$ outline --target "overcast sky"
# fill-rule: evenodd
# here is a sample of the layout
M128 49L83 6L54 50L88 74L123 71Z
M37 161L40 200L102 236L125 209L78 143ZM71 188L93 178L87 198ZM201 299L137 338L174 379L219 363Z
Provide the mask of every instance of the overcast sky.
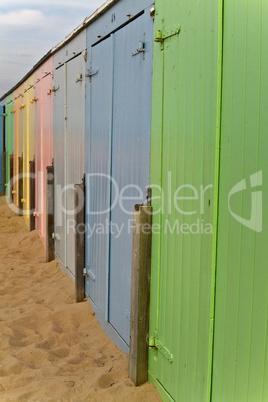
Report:
M55 45L59 42L83 21L88 16L104 3L104 0L15 0L0 0L0 97L18 82L22 79L25 74Z

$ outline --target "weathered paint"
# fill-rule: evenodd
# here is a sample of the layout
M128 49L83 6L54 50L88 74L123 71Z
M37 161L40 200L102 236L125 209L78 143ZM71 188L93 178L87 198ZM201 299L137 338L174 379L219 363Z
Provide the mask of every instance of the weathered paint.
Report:
M213 323L211 311L213 304L214 276L214 249L215 241L212 234L201 234L207 224L214 225L214 205L217 205L217 185L213 191L214 182L218 183L215 175L218 81L218 61L219 2L212 1L170 1L168 8L165 1L160 0L156 2L155 37L159 36L158 31L162 31L165 39L154 43L152 120L151 165L152 206L155 214L153 218L152 254L150 326L150 337L155 338L163 345L163 350L149 349L149 376L159 390L164 400L191 401L206 401L210 399L212 333ZM167 351L173 356L173 363L169 359ZM180 28L180 34L170 34ZM189 232L192 226L194 233ZM161 192L156 186L161 186Z
M88 275L86 281L86 294L93 306L100 324L121 349L127 352L129 343L132 243L131 223L133 216L133 207L135 203L143 203L146 198L146 188L149 184L149 170L151 106L152 49L153 37L153 20L150 14L151 3L142 1L135 3L128 1L117 3L87 29L88 58L87 67L93 74L87 81L86 125L86 173L96 176L87 176L86 187L87 204L86 209L86 222L89 228L106 228L101 234L97 231L86 237L86 266ZM129 197L128 201L124 200L125 213L118 203L109 211L116 197L114 184L110 183L110 175L118 187L119 192L128 185L141 187L142 196L133 186L125 190L124 196ZM120 237L108 228L110 224L112 228L121 227ZM144 52L137 52L140 42L144 43ZM99 35L108 37L96 44ZM126 14L131 14L133 21L127 19ZM118 29L124 23L128 24Z
M4 147L3 149L4 141L4 106L0 105L0 194L3 194L4 190L3 175L3 155Z
M268 120L267 110L268 106L268 45L267 41L268 33L267 21L268 15L267 3L262 1L244 0L237 2L224 0L222 106L219 211L219 225L216 288L215 329L213 372L212 401L234 401L263 402L268 400L268 272L267 268L268 254L267 246L268 240L268 184L267 180L268 170L268 138L267 134Z
M22 84L23 90L23 95L22 102L21 106L24 105L26 106L21 109L21 114L23 114L23 120L21 124L23 125L23 170L24 174L23 183L23 204L24 216L27 227L29 228L29 222L30 200L30 189L29 166L29 162L34 160L35 143L34 116L34 105L30 100L34 98L35 91L34 87L35 83L34 73Z
M84 173L84 152L85 130L85 86L86 30L84 30L68 44L54 54L53 64L54 66L54 84L55 90L53 104L53 140L55 175L55 253L63 269L73 278L75 277L75 268L74 253L75 249L74 222L74 215L72 211L74 204L74 184L81 183ZM64 189L68 185L68 190Z
M10 176L10 157L13 153L13 115L12 111L14 110L13 97L13 93L12 93L5 99L6 109L5 130L5 135L6 157L6 174L7 180L5 194L10 197L10 182L9 184Z
M46 189L47 185L46 174L46 167L52 165L53 157L53 94L51 91L53 84L52 76L53 66L53 59L52 57L35 71L35 96L33 100L35 107L35 152L36 174L36 204L35 225L45 248L46 246Z

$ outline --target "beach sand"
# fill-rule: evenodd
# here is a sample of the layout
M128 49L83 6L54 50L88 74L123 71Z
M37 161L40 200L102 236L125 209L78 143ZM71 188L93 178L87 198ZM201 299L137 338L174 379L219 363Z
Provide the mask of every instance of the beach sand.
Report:
M136 388L128 378L128 356L121 352L117 348L99 326L89 302L76 304L74 297L74 283L61 270L57 262L45 263L45 253L37 232L28 233L23 217L16 216L6 204L5 197L0 197L0 358L0 401L140 401L162 401L152 383Z

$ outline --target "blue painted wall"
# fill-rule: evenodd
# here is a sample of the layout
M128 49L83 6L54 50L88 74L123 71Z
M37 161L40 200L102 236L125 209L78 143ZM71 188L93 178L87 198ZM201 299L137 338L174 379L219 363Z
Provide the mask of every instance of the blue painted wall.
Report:
M88 230L86 240L86 295L92 304L100 324L122 351L129 352L130 330L131 266L132 260L132 224L134 204L146 202L146 189L149 185L151 109L153 26L153 19L150 15L151 1L140 0L136 2L128 1L118 2L87 28L87 68L92 75L86 80L86 137L85 154L86 190L86 221ZM122 209L116 198L121 191L124 198Z

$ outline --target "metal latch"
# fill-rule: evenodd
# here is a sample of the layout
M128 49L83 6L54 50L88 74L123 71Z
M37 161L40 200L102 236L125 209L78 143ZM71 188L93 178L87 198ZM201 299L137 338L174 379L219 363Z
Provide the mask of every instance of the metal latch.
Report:
M139 42L139 46L136 50L135 52L132 52L132 56L135 56L139 54L140 53L145 53L144 42L140 41Z
M86 277L88 276L87 272L87 268L84 268L83 271L83 276Z
M78 74L76 81L76 83L81 82L83 80L82 75L83 74Z
M89 268L88 266L88 268L84 268L83 270L83 274L85 277L89 277L92 281L95 281L96 279L95 275L93 273Z
M166 39L175 35L179 34L181 29L180 25L175 25L177 26L173 26L167 29L162 31L160 30L158 30L155 38L155 42L162 42Z
M88 275L91 280L94 281L96 280L96 278L92 271L90 270L88 270Z
M98 69L95 70L91 69L87 69L85 76L87 77L91 77L97 74L98 74Z
M171 364L173 361L173 356L171 352L156 338L154 337L150 337L149 340L149 348L152 349L156 349L163 354L163 355Z

